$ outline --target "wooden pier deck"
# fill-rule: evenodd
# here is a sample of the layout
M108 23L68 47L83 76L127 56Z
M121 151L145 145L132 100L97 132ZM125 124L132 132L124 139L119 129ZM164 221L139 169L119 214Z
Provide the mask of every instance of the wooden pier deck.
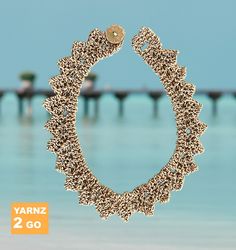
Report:
M149 96L153 103L153 114L157 116L158 108L158 100L166 93L162 90L156 89L112 89L108 90L100 89L96 89L88 91L81 91L81 96L84 100L84 114L85 116L89 115L89 100L95 100L94 110L97 116L99 112L99 102L101 97L109 94L114 96L117 100L119 104L118 107L118 112L121 117L124 113L124 102L128 96L133 95L145 95ZM23 92L18 89L0 89L0 105L5 94L10 93L14 93L18 99L18 111L19 115L23 115L24 111L23 100L28 99L29 101L36 96L40 96L49 97L54 95L53 91L48 89L35 89L31 91L27 91ZM217 89L213 90L201 89L196 91L196 95L205 95L211 99L212 103L212 111L213 115L217 115L217 103L220 98L225 95L231 95L236 97L236 90L223 90Z

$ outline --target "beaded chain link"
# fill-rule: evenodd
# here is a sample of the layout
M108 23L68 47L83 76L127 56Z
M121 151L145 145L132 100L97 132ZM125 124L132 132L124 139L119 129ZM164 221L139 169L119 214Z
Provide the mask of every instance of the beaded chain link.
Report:
M181 189L183 185L185 176L197 170L197 166L194 160L194 155L202 153L204 149L199 139L205 130L207 126L202 122L198 118L202 105L192 98L195 91L195 86L185 81L186 71L186 67L180 67L177 63L177 57L178 51L166 49L162 48L160 40L150 28L144 27L139 32L132 40L132 45L136 53L141 56L144 60L160 78L165 90L171 101L175 115L177 130L177 138L175 150L168 163L146 183L138 186L130 192L117 193L104 185L95 177L89 168L84 157L76 130L76 118L78 99L83 81L90 71L93 66L99 61L110 56L119 51L122 45L124 36L124 31L119 25L113 25L105 32L95 29L90 33L87 41L83 42L73 42L72 55L59 60L58 65L60 70L60 74L51 78L49 82L55 94L55 95L46 99L44 106L51 115L51 119L44 125L53 136L48 143L48 149L57 155L56 168L59 172L66 174L65 189L78 192L79 196L79 203L85 205L94 205L101 217L105 219L112 214L116 214L126 221L135 212L141 212L147 215L153 215L156 202L164 203L169 201L171 191L177 191Z

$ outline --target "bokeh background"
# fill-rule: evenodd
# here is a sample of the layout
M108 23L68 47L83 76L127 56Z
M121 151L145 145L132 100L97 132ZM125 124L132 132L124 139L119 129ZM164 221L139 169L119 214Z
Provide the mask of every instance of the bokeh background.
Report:
M236 203L235 199L236 125L236 100L233 94L222 95L218 102L217 114L212 115L212 100L207 95L195 96L204 106L200 118L208 124L208 130L201 140L205 147L205 153L195 158L199 166L199 171L187 177L183 190L172 194L170 203L163 205L157 204L154 217L146 217L141 214L133 215L127 224L115 216L106 221L101 220L93 207L78 206L77 193L67 192L63 188L64 176L54 171L55 156L46 151L46 144L51 135L42 127L49 117L42 107L44 96L38 96L32 99L32 115L18 116L18 100L14 92L6 92L1 99L0 134L0 247L7 250L20 249L86 249L113 250L161 249L167 250L178 249L236 249ZM86 40L89 32L96 27L103 30L115 22L121 25L126 29L125 44L120 52L96 65L93 70L97 75L96 88L124 89L135 88L162 89L161 84L151 70L132 50L131 39L143 25L150 27L160 36L164 47L179 50L178 63L187 66L188 73L187 80L194 83L199 90L229 91L236 94L235 79L236 2L232 0L202 1L173 0L119 1L108 0L92 1L70 0L32 1L28 0L16 1L6 1L0 0L0 41L1 69L0 90L14 90L22 86L18 75L23 71L31 71L36 73L35 89L49 89L48 79L58 73L57 60L69 54L73 40ZM151 99L145 95L131 95L125 101L125 111L122 117L118 115L118 102L111 94L101 98L99 116L95 116L92 109L88 117L83 116L83 99L79 100L78 130L85 155L92 170L101 181L118 192L128 191L152 177L167 162L175 147L176 133L174 118L168 98L163 96L158 103L158 116L153 116ZM10 235L10 204L15 201L45 201L49 203L50 211L50 226L48 235Z

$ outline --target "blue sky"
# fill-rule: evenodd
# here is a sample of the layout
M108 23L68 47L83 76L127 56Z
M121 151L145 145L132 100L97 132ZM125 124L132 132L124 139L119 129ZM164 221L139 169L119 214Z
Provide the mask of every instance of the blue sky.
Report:
M196 84L200 88L235 88L235 66L236 51L235 45L236 37L236 1L231 0L217 1L210 0L206 1L200 0L196 1L190 0L167 0L163 1L155 0L137 1L131 0L127 1L121 0L117 1L111 0L90 1L74 0L42 0L38 1L28 0L15 1L11 0L4 1L0 0L0 39L1 71L0 88L9 87L19 86L18 73L25 70L31 70L36 72L38 76L36 83L38 87L48 87L48 78L58 73L56 63L59 58L69 55L72 43L76 40L86 40L89 32L96 27L104 30L113 23L117 23L123 26L127 32L123 49L116 55L97 64L93 70L99 74L98 86L103 87L108 84L117 88L122 87L138 88L144 86L153 87L160 87L159 82L153 73L132 50L131 39L138 31L140 27L147 26L153 29L161 38L164 47L180 50L178 60L181 65L187 66L188 71L187 80Z

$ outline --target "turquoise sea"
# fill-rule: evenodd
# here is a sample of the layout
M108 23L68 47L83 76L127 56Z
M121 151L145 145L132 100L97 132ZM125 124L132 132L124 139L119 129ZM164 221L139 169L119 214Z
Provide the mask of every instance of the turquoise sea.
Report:
M25 117L19 118L17 114L17 101L14 95L8 94L2 99L2 109L0 121L0 164L1 168L0 183L0 248L8 250L26 250L30 249L41 250L68 249L95 250L124 250L155 249L171 250L178 249L185 250L206 249L236 249L236 204L235 197L236 187L235 182L236 170L235 166L236 158L235 150L236 146L236 100L229 96L220 99L218 115L214 117L211 112L211 101L206 97L196 97L204 106L200 118L208 124L208 129L201 139L205 147L205 153L196 157L196 161L199 165L199 170L186 178L184 188L179 192L173 193L169 203L156 206L155 214L152 218L139 214L133 215L127 224L114 215L107 220L101 220L93 207L78 205L77 193L65 191L63 186L65 177L54 170L55 156L46 150L46 144L51 135L42 127L49 117L42 107L43 98L38 97L33 100L33 118ZM168 98L164 96L159 103L158 117L154 118L152 114L152 101L146 96L129 96L125 103L125 113L123 118L118 116L118 102L111 96L104 96L100 101L100 113L97 118L93 116L92 102L90 117L84 118L82 114L83 102L79 102L78 130L84 152L90 167L101 181L118 192L129 191L137 185L146 181L166 163L174 150L176 135L174 118ZM49 203L49 235L10 235L10 203L16 201L44 201Z

